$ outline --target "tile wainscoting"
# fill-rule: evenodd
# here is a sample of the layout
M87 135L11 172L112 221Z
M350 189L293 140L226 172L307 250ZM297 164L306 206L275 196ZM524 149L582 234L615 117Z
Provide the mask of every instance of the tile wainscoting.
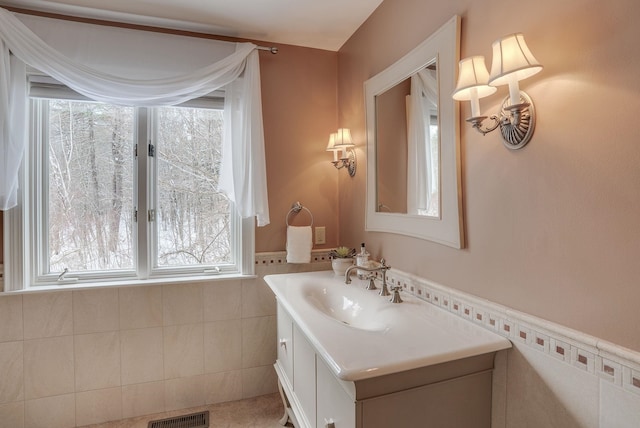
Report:
M569 428L636 428L640 426L640 354L614 344L439 284L391 268L387 275L387 282L402 286L405 291L454 314L508 338L514 345L512 349L500 353L496 359L494 374L494 391L493 428L518 428L522 427Z
M256 254L256 279L214 280L192 284L168 284L88 290L70 290L0 296L0 428L47 427L71 427L263 395L276 391L276 379L271 366L275 358L275 299L262 278L268 274L331 269L326 251L313 251L311 264L287 265L285 252ZM394 269L388 271L388 280L420 298L510 339L515 347L498 355L494 372L493 428L550 427L628 428L640 426L640 354L592 337Z
M277 255L261 254L256 258L256 278L220 279L175 284L168 282L163 284L0 294L0 428L67 428L259 396L277 391L276 376L272 366L276 356L276 308L274 296L262 278L266 274L331 269L325 252L314 252L314 263L291 265L276 261Z

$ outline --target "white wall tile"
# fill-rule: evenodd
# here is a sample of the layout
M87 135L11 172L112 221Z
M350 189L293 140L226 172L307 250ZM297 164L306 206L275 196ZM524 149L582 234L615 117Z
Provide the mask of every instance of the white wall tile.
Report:
M164 360L163 331L162 327L157 327L153 328L120 331L121 349L121 371L122 375L121 380L123 385L133 384L154 381L158 381L164 379Z
M76 425L81 426L118 420L122 418L122 400L120 387L76 393Z
M242 372L239 370L225 372L205 374L205 400L206 404L212 404L243 399L242 398Z
M151 382L140 384L122 386L122 406L123 418L127 418L163 412L165 408L164 400L165 392L164 380L157 382Z
M75 419L75 394L67 394L25 401L25 426L29 428L72 428L76 426Z
M242 322L239 320L231 320L211 322L204 325L204 337L205 373L211 373L240 369L242 365Z
M553 338L550 338L550 344L549 355L562 361L571 362L572 356L571 345L561 340Z
M274 367L270 365L269 366L255 367L242 370L242 384L243 398L248 398L273 393L278 391L277 384L277 376Z
M165 379L171 379L199 375L204 373L204 366L203 323L198 324L190 324L164 327L164 371Z
M637 428L640 424L640 395L632 394L606 380L600 380L600 428Z
M119 332L108 332L104 333L97 333L75 336L74 346L75 356L75 383L76 391L85 391L120 386L121 382L120 376L121 370L120 341Z
M204 375L188 377L173 379L165 381L165 410L170 411L174 410L200 406L204 405L205 401L204 386Z
M24 342L24 378L25 396L26 400L70 393L74 393L74 357L73 336L58 337L29 340Z
M19 401L24 399L23 366L23 361L24 357L23 350L23 341L11 342L0 343L0 403L5 403Z
M230 280L228 281L217 281L203 285L204 317L204 321L208 322L241 318L242 312L242 280Z
M203 289L201 284L195 284L184 283L180 284L164 285L162 289L163 295L163 322L165 326L170 325L197 323L203 322Z
M590 373L594 373L595 367L595 356L593 353L589 352L577 347L572 347L572 351L571 355L572 361L573 366L586 371Z
M625 390L634 394L640 395L640 369L636 369L637 365L636 367L624 367L622 371L622 386Z
M74 334L80 334L113 331L119 330L118 288L106 288L104 289L73 291L73 304Z
M591 374L551 357L540 351L523 344L515 343L513 348L508 351L508 370L506 422L507 427L524 427L598 428L599 379Z
M72 292L49 292L43 293L26 294L23 296L24 340L31 339L69 335L73 334Z
M598 356L596 359L596 365L595 372L598 376L615 384L615 385L622 386L623 370L621 364L615 362L610 360L610 359Z
M265 317L250 318L242 320L242 367L247 368L273 364L276 359L276 353L277 325L275 316L269 316Z
M0 296L0 342L23 340L23 322L22 299L22 295L15 295L13 296Z
M491 428L506 428L506 416L507 394L507 384L508 380L507 376L508 356L508 350L497 351L494 361L494 369L492 375L492 419Z
M275 296L265 281L261 278L250 279L242 280L242 318L276 315L276 301Z
M10 403L4 404L0 404L0 427L5 428L24 428L24 401Z
M119 289L119 297L120 329L131 329L163 326L163 311L162 294L162 286L157 285L155 286L123 287Z

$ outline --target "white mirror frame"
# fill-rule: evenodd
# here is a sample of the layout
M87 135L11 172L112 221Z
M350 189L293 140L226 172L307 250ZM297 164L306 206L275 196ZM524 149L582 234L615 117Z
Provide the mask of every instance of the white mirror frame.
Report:
M459 59L460 17L456 15L419 45L399 60L364 83L367 138L367 192L365 225L366 231L373 231L395 233L428 240L459 249L464 247L459 130L459 106L451 97L455 87L456 70ZM384 92L429 64L435 57L437 61L437 66L439 89L440 152L441 214L440 218L396 213L378 212L376 208L377 201L376 158L376 111L375 96Z

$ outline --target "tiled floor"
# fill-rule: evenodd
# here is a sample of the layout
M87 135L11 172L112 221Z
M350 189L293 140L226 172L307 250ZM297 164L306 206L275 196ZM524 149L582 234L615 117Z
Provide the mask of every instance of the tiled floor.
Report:
M223 403L174 412L145 416L113 422L86 426L82 428L147 428L150 421L207 410L210 410L210 428L284 428L278 422L284 413L280 395L276 393L234 402Z

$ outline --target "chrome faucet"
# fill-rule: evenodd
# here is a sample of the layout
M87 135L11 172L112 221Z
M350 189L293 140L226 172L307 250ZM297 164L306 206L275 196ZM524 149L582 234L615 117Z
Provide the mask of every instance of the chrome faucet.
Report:
M373 268L366 267L353 265L348 268L345 273L345 284L350 284L351 282L350 273L355 269L362 270L368 272L381 272L382 278L382 287L379 295L383 296L387 296L391 295L388 289L386 279L386 271L391 267L385 264L385 259L381 259L380 266ZM371 282L374 279L370 279Z

